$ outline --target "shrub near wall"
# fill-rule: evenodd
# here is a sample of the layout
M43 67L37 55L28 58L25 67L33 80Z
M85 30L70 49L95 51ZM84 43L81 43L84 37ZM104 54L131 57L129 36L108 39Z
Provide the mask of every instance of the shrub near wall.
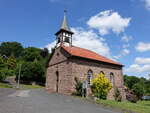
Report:
M92 91L94 95L95 96L101 99L106 99L106 97L109 91L111 90L112 86L112 85L108 79L109 78L106 78L104 74L101 73L97 75L98 76L92 79L92 84L91 89L92 87Z

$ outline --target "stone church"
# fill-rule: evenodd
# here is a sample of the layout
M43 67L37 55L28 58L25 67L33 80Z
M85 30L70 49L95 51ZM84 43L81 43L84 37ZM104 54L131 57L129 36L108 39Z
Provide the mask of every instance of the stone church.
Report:
M116 87L119 89L123 99L125 99L124 83L123 78L123 73L122 71L123 65L115 61L111 60L92 51L83 48L77 47L72 45L72 37L74 33L71 31L68 25L66 16L66 12L65 11L64 16L64 18L60 29L56 34L55 33L57 42L55 48L53 49L51 57L49 59L48 68L47 66L46 85L46 90L49 92L56 92L61 94L70 95L75 91L75 87L76 81L75 83L75 78L77 78L81 81L87 81L89 85L94 74L103 73L109 79L113 86L113 87L107 96L107 99L114 99L114 87Z

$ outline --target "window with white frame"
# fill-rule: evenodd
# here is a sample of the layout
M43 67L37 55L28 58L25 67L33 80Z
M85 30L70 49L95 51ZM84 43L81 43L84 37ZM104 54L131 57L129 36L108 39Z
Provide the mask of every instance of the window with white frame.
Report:
M91 70L88 71L87 80L88 84L91 85L91 81L93 77L93 71Z
M114 87L115 82L114 78L114 74L112 73L110 73L110 81Z

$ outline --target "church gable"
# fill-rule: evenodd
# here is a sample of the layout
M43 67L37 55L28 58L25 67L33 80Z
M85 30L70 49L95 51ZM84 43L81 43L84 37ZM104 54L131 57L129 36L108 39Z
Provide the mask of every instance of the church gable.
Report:
M68 54L62 50L61 46L60 48L56 48L53 52L51 57L49 61L49 66L52 65L56 65L54 64L60 63L67 60L67 56L70 54Z

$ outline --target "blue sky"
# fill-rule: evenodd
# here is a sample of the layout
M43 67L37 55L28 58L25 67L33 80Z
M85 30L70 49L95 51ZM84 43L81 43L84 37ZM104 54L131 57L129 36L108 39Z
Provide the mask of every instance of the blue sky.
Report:
M124 69L124 73L131 75L142 76L147 78L148 73L150 73L150 10L150 0L0 0L0 42L7 41L17 41L23 44L24 47L33 46L41 48L46 47L51 48L55 43L55 38L54 33L58 31L60 25L63 18L63 13L64 7L68 11L67 15L70 27L75 33L73 40L74 45L89 49L99 53L105 56L116 60L120 62L125 65Z

